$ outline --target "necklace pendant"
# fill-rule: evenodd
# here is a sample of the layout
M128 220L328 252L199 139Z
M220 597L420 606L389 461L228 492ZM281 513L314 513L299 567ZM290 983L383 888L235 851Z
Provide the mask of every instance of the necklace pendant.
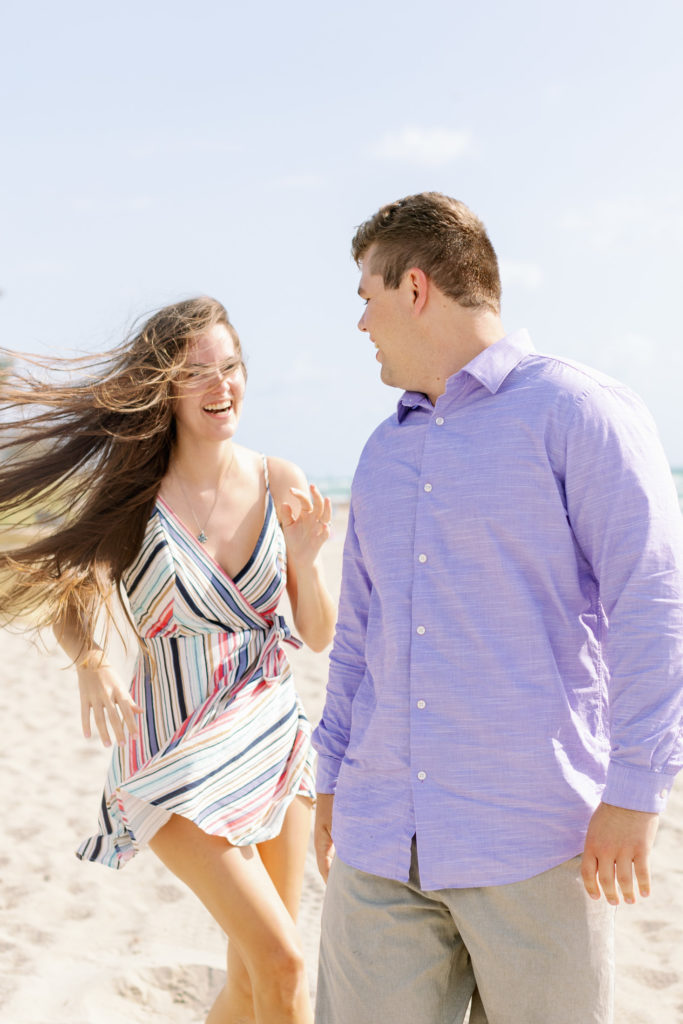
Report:
M208 538L207 537L204 531L202 529L198 535L198 541L203 544L206 544Z

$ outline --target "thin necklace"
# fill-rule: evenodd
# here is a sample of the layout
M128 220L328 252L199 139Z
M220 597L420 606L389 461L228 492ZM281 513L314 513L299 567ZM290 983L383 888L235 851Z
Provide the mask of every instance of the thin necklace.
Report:
M176 467L175 474L184 497L199 530L197 537L198 541L202 544L206 544L208 539L205 531L214 512L222 486L230 471L234 460L235 452L233 447L231 458L227 467L221 475L217 484L213 503L203 526L199 522Z

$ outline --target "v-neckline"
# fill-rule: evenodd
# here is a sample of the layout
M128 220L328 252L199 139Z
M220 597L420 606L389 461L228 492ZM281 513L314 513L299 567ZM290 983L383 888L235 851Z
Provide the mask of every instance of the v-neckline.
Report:
M236 586L239 579L245 575L253 564L258 554L265 535L272 507L272 496L267 488L266 497L266 504L263 522L258 538L250 556L244 566L233 576L227 571L199 540L177 513L161 496L157 494L156 503L161 505L173 518L191 540L196 549L201 552L205 559L218 569L224 577Z

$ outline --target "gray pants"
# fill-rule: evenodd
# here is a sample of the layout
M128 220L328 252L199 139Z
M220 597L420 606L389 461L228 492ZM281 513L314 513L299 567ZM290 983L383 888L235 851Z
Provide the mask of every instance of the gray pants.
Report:
M595 903L586 894L580 877L578 857L530 879L506 885L468 889L420 890L415 842L409 882L405 884L359 871L334 858L323 909L316 1024L462 1024L471 1001L470 1024L610 1024L613 1018L613 939L614 909L603 899Z

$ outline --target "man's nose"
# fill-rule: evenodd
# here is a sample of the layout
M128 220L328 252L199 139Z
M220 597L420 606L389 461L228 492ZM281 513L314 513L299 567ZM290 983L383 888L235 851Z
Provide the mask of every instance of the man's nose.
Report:
M365 322L366 311L364 311L361 317L358 322L357 326L360 331L367 331L367 327L365 326Z

